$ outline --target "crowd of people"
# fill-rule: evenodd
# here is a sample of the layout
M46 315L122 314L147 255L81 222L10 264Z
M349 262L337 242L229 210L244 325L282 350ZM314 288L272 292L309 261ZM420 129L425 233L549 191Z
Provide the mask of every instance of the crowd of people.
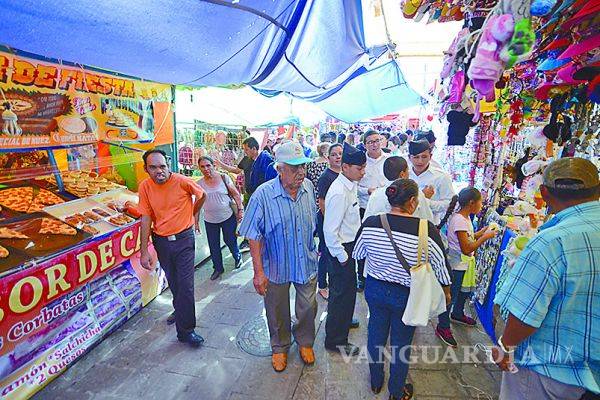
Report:
M315 321L318 295L328 301L324 348L348 357L359 355L360 349L348 340L350 329L359 327L354 315L357 293L363 291L369 310L367 336L371 390L379 394L384 384L384 361L380 354L387 344L398 349L410 346L416 328L402 321L411 291L411 267L427 263L441 287L446 301L445 311L439 314L434 334L448 346L458 347L451 327L453 323L473 328L477 321L464 310L475 283L475 250L498 234L494 227L481 227L475 232L472 220L482 210L482 194L473 186L456 193L449 175L432 157L436 139L432 131L391 135L372 130L362 133L361 143L355 146L344 135L323 134L315 153L300 140L286 140L262 149L252 136L243 141L244 158L234 167L208 157L199 158L201 178L198 182L169 171L166 153L152 149L144 155L145 169L150 177L139 186L142 221L142 266L154 269L147 247L150 235L172 292L174 312L170 319L176 326L178 340L197 347L205 340L195 332L193 277L194 228L199 231L199 210L204 209L204 220L214 271L209 279L216 280L224 273L220 234L233 257L235 268L241 267L241 252L249 249L254 271L253 283L257 293L263 297L270 338L273 370L284 372L293 338L297 342L301 359L308 365L314 364ZM587 393L598 392L600 341L599 318L593 306L600 306L600 284L596 278L600 270L600 216L598 171L590 161L569 158L548 165L541 191L554 216L542 229L541 233L528 245L496 300L511 312L504 334L493 349L494 359L503 371L501 399L578 399ZM390 399L411 399L414 387L406 381L409 364L397 351L390 362L388 385ZM513 359L528 346L540 351L535 365ZM567 345L574 349L574 361L557 359L554 351ZM216 170L244 176L244 195L236 189L231 177ZM289 301L291 284L295 289L295 318L292 323ZM238 248L238 236L245 240Z

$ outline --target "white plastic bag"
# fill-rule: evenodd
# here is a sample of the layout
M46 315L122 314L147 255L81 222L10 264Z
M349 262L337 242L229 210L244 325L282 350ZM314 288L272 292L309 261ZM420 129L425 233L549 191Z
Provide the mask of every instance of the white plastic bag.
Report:
M428 224L427 220L421 219L419 229L419 240L417 261L418 265L412 267L410 271L411 279L410 292L406 307L402 319L404 324L410 326L426 326L432 317L436 317L446 311L446 300L444 292L431 266L428 261Z

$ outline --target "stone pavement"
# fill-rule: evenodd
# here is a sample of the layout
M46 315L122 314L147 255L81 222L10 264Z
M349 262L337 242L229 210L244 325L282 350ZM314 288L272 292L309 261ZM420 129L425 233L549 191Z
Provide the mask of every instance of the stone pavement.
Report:
M212 270L210 262L204 263L196 272L196 309L199 333L207 340L201 349L192 349L176 340L174 326L167 326L165 320L172 310L170 291L165 292L33 398L37 400L48 399L121 399L197 399L201 400L222 399L234 400L249 399L312 399L321 400L388 399L387 385L378 397L370 391L368 365L364 356L346 364L340 355L327 352L323 347L325 324L326 301L318 296L317 339L315 344L316 364L309 367L303 365L294 343L290 352L287 371L278 374L273 371L269 357L259 357L248 354L237 346L236 337L244 324L262 314L262 300L254 291L249 253L244 254L245 264L240 270L231 272L233 263L228 251L224 251L227 272L215 283L208 279ZM418 360L410 366L409 379L415 386L415 399L496 399L499 391L500 374L494 365L483 363L483 352L476 355L478 362L467 354L467 362L451 364L452 356L434 335L432 326L417 330L413 344L417 346L429 346L416 353ZM361 327L351 331L350 341L366 349L367 308L363 295L359 293L355 315L360 319ZM470 345L477 343L490 344L483 332L473 328L454 327L454 332L459 344ZM458 359L463 360L464 353L460 348L456 353ZM426 362L437 358L447 362ZM265 336L266 331L254 333Z

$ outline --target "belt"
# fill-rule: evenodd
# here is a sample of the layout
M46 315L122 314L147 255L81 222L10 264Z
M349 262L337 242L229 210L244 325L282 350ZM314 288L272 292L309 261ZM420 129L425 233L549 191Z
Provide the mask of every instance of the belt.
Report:
M176 241L181 239L189 235L193 229L194 228L190 227L176 234L167 236L163 236L153 233L152 235L154 239L158 239L170 241Z

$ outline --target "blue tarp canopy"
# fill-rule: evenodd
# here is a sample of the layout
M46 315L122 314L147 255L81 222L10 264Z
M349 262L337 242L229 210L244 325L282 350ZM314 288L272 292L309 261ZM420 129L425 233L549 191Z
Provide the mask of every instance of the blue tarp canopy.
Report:
M383 49L366 49L362 21L361 0L210 0L148 1L82 0L65 2L57 0L3 0L0 5L3 22L0 26L0 44L23 51L61 60L79 63L159 82L196 86L219 86L244 83L263 90L281 91L313 101L328 97L318 102L332 110L331 105L345 92L339 88L368 72L366 67ZM343 105L356 108L351 99L344 99ZM378 106L372 105L366 116L373 114ZM379 95L397 94L383 91ZM387 114L387 108L376 115ZM381 76L385 68L375 75Z
M407 84L400 68L394 59L384 64L375 67L357 76L335 89L324 93L318 100L314 101L322 110L342 121L349 123L357 122L365 119L377 117L418 105L423 101L422 97L411 88Z

